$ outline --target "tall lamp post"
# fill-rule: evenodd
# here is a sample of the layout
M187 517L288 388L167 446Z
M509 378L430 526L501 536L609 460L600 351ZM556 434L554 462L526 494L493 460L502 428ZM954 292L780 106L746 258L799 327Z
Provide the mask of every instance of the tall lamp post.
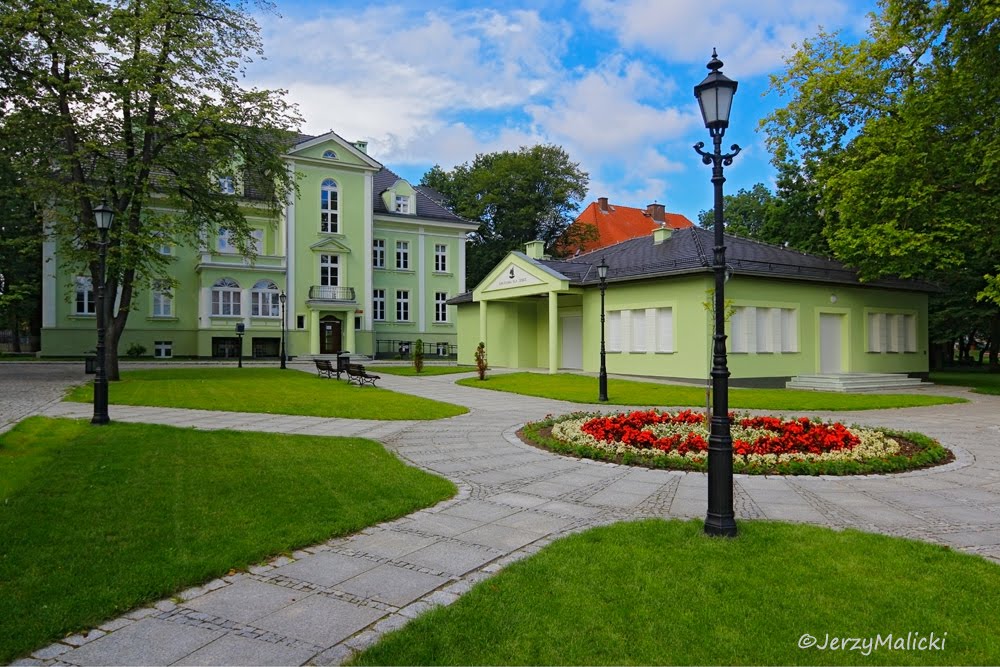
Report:
M242 361L243 353L242 337L243 338L245 331L245 324L241 322L241 323L236 324L235 329L238 339L238 369L243 367Z
M280 361L280 369L286 369L286 361L285 338L286 324L285 319L286 317L285 310L286 301L287 297L283 290L279 295L279 299L281 312L281 338Z
M601 264L597 266L600 283L601 307L600 315L601 329L600 354L599 389L599 402L608 402L607 385L606 356L605 337L605 303L606 281L609 266L603 256Z
M723 221L723 167L731 165L734 157L742 150L734 143L727 154L721 152L722 139L728 126L732 101L738 84L719 71L723 66L714 49L707 66L711 73L694 88L705 124L713 141L713 152L706 152L702 141L693 146L705 165L712 165L712 183L714 187L714 263L715 285L714 304L715 324L712 371L713 407L710 429L708 460L708 509L704 527L705 532L710 535L733 537L737 534L733 501L733 476L732 441L728 410L728 379L730 375L727 364L725 325L725 301L724 290L726 269Z
M100 236L98 247L99 257L98 281L96 293L97 338L94 392L94 412L91 423L98 425L108 424L110 420L108 409L108 384L106 364L106 316L105 289L108 234L115 215L114 209L103 202L93 209L95 220Z

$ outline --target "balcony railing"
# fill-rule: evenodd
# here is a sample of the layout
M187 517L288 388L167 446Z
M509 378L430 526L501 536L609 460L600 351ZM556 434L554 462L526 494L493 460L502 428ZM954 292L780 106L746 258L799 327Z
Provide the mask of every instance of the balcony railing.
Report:
M348 302L355 302L355 291L353 287L331 286L311 286L309 292L309 299L314 300Z

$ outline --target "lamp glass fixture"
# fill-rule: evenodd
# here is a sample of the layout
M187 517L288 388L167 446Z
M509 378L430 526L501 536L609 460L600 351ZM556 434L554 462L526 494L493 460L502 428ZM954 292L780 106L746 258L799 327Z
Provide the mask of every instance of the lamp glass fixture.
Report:
M92 210L94 214L97 227L101 230L107 230L111 227L115 214L114 210L104 202L103 202Z
M702 82L695 86L694 92L699 103L705 126L710 129L721 128L728 128L733 97L738 87L738 82L728 78L722 72L718 71L724 64L718 58L714 48L712 57L707 66L710 72Z
M597 266L599 279L603 281L607 278L608 271L609 267L606 262L602 257L602 262Z

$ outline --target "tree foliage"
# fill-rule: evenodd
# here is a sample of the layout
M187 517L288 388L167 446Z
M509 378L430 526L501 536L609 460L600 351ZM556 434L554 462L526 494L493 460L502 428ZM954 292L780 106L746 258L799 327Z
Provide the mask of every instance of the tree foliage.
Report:
M158 253L162 244L194 243L224 227L235 244L250 253L249 229L238 199L219 190L218 176L228 174L255 188L260 197L253 205L263 214L276 214L292 182L281 160L298 116L283 100L282 92L241 87L242 68L261 51L259 30L244 4L215 0L0 0L0 110L0 137L33 201L46 205L47 231L57 243L61 263L88 269L97 285L98 238L92 208L103 200L117 212L110 236L105 294L118 296L118 309L108 315L109 377L117 377L116 348L137 292L165 273L167 258Z
M986 323L972 324L969 320L983 315L974 303L977 295L994 303L989 319L997 319L1000 297L987 285L995 284L1000 248L1000 100L995 73L1000 70L1000 4L973 0L882 0L867 37L854 45L843 42L838 36L824 33L803 43L789 59L784 73L772 79L772 90L789 97L788 103L763 121L777 163L796 163L814 178L825 235L835 256L858 269L865 280L890 275L934 280L946 287L952 318L959 303L965 324L990 329Z
M42 264L41 253L41 223L31 200L26 197L21 184L7 156L0 156L0 209L3 213L0 223L0 328L10 329L13 334L13 352L21 352L20 337L26 332L37 335L40 324L40 297Z
M421 182L444 194L453 210L462 217L479 222L480 228L470 237L467 265L467 280L470 286L477 284L509 251L523 247L526 242L540 239L550 248L571 222L580 203L586 195L589 178L561 147L550 145L537 145L517 150L477 155L471 164L467 162L446 171L436 165L424 175Z

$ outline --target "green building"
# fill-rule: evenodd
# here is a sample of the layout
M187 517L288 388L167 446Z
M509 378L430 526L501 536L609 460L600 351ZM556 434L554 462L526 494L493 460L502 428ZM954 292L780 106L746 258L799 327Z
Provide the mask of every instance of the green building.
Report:
M610 266L606 286L606 365L609 373L693 380L709 378L714 318L710 310L714 285L712 232L696 227L672 230L664 226L647 236L632 239L564 260L543 257L541 242L528 243L525 253L511 252L477 287L451 301L458 307L459 362L472 364L478 342L485 342L491 367L559 369L599 371L601 296L597 267L603 260ZM730 277L726 285L728 363L734 385L782 386L788 379L819 375L882 374L925 376L928 370L927 302L931 284L891 279L861 284L854 272L835 261L727 235L727 261Z
M162 252L170 255L174 287L157 291L156 286L139 295L118 348L121 355L137 343L155 357L236 357L240 347L246 358L278 358L284 321L287 353L291 356L324 355L344 351L373 357L396 356L400 349L422 338L428 356L454 357L457 341L455 309L446 302L465 290L465 239L478 226L451 213L432 190L412 185L367 155L365 142L348 142L333 132L316 137L302 135L284 157L290 170L298 175L299 194L290 196L279 219L254 214L255 192L237 176L221 176L220 188L242 199L247 220L253 227L256 256L251 262L238 253L223 233L197 247L163 246ZM42 356L81 355L95 346L95 301L90 279L77 267L61 265L54 242L44 247ZM242 339L235 332L240 323L245 330Z

